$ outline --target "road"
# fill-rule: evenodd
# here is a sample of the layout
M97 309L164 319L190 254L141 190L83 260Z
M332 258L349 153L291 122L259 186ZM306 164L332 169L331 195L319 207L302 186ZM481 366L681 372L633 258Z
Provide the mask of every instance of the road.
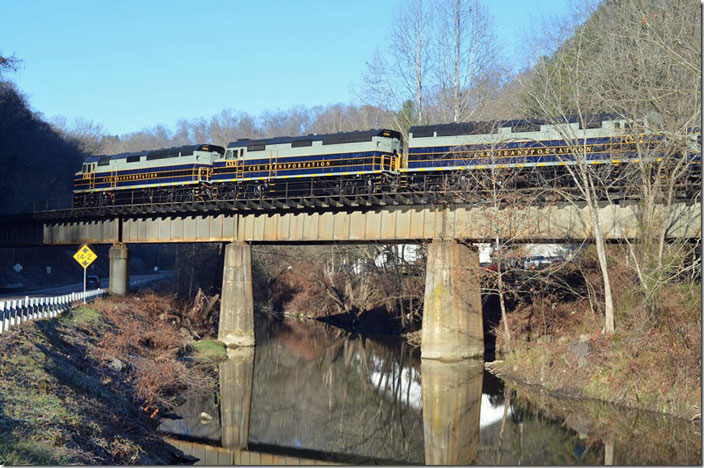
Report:
M79 292L83 290L83 282L66 285L47 287L25 291L21 291L4 294L0 294L0 300L5 300L18 299L26 297L31 297L54 296L66 294L73 292ZM161 279L170 277L173 272L164 272L159 274L139 275L130 276L130 287L133 288ZM101 278L101 287L107 289L109 285L109 278Z

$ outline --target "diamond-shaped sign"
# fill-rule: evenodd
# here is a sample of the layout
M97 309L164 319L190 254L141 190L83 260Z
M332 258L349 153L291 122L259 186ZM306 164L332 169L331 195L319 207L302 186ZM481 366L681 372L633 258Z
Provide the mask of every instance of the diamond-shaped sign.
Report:
M16 263L13 267L13 270L19 273L21 272L23 268L21 264L20 263Z
M84 244L76 253L73 257L83 268L87 268L97 257L97 256L88 246Z

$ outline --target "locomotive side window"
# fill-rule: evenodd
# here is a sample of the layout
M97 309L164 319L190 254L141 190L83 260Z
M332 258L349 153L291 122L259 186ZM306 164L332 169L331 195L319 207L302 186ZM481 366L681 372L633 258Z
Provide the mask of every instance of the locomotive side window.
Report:
M312 146L312 140L296 140L291 143L291 147L293 148L300 147L307 147Z
M126 158L126 162L129 163L135 162L139 162L140 158L140 156L130 156Z

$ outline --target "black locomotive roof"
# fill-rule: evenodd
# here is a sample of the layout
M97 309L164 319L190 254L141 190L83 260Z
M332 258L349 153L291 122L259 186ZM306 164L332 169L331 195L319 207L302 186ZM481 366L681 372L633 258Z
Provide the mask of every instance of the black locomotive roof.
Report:
M144 150L136 152L128 152L111 155L88 156L84 162L88 163L103 160L101 161L111 160L124 159L135 156L146 156L155 159L178 156L179 154L191 154L195 151L216 151L223 155L224 151L224 148L220 146L207 144L199 144L197 145L189 145L151 150Z
M515 132L540 131L540 125L552 124L556 122L541 119L513 119L501 121L497 120L491 121L480 121L429 125L421 126L411 126L410 131L415 138L429 137L433 137L435 133L439 136L470 135L489 134L497 132L499 128L510 128ZM587 128L601 127L602 120L611 120L619 118L612 114L602 113L586 116L584 118ZM566 117L566 121L570 123L581 123L580 117L575 115Z
M249 140L251 139L241 139L228 143L228 148L252 147L262 149L266 145L283 144L287 143L321 141L323 145L349 143L370 141L375 136L384 136L401 139L401 134L397 131L386 129L374 129L370 130L347 132L343 132L331 134L313 134L305 136L295 136L297 137L284 136L265 139ZM308 146L303 144L295 146Z

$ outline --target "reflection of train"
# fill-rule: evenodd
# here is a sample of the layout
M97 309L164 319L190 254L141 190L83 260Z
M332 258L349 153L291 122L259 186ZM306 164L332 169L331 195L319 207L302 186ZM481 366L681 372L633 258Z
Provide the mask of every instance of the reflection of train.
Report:
M107 156L92 156L86 159L74 180L74 207L202 200L227 200L276 197L333 196L392 191L406 188L412 190L438 190L441 183L456 181L462 171L497 167L517 171L521 168L541 168L558 172L561 166L574 164L573 149L576 143L567 141L565 135L573 135L586 152L587 159L591 164L607 163L616 165L639 159L637 148L651 149L648 154L656 154L661 138L653 135L641 135L638 142L628 135L628 122L599 115L582 128L578 120L559 125L533 120L515 120L503 122L473 122L411 127L406 155L400 132L387 129L254 140L244 139L229 143L228 148L212 145L196 145ZM701 152L698 148L692 162L700 163Z

